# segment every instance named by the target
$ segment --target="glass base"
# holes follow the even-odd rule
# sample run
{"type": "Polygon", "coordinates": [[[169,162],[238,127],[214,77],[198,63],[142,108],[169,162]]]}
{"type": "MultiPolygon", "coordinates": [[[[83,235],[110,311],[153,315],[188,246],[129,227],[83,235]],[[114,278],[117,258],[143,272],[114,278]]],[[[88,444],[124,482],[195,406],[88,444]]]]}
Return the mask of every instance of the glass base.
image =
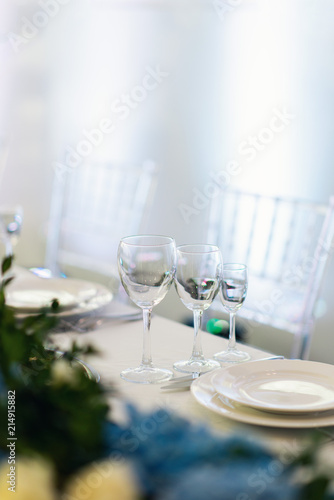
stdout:
{"type": "Polygon", "coordinates": [[[185,361],[179,361],[174,363],[173,368],[178,371],[186,373],[205,373],[220,367],[220,363],[212,359],[194,360],[190,359],[185,361]]]}
{"type": "Polygon", "coordinates": [[[221,363],[236,363],[243,362],[247,361],[251,359],[251,356],[247,353],[243,351],[240,351],[236,349],[228,349],[228,350],[217,353],[214,355],[214,359],[219,361],[221,363]]]}
{"type": "Polygon", "coordinates": [[[136,368],[129,368],[124,370],[120,373],[120,377],[127,381],[135,383],[148,384],[152,384],[164,382],[170,379],[173,375],[172,371],[165,369],[159,368],[152,366],[149,367],[142,365],[136,368]]]}

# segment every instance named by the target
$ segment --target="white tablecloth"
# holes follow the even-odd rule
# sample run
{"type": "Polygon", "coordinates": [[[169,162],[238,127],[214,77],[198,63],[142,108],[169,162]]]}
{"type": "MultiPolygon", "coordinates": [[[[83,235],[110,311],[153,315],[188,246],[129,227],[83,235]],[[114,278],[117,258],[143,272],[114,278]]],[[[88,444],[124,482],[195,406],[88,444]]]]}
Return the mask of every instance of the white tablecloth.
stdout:
{"type": "MultiPolygon", "coordinates": [[[[242,424],[214,413],[199,404],[193,397],[190,391],[164,392],[158,384],[146,385],[127,382],[120,378],[120,373],[124,368],[138,366],[141,360],[142,348],[142,330],[143,326],[141,321],[120,322],[112,321],[91,332],[83,334],[67,333],[55,334],[54,339],[61,348],[65,348],[73,338],[82,343],[91,343],[101,352],[100,356],[91,357],[87,360],[100,374],[103,382],[107,384],[113,383],[118,391],[118,396],[110,399],[111,405],[111,417],[119,421],[125,419],[124,406],[125,401],[133,403],[141,410],[148,411],[159,407],[168,408],[194,422],[203,423],[210,426],[213,431],[223,433],[244,433],[264,443],[280,453],[296,454],[300,450],[310,433],[307,429],[284,429],[261,427],[248,424],[242,424]]],[[[171,369],[174,361],[181,359],[188,359],[191,353],[193,337],[193,329],[189,327],[155,315],[152,320],[152,352],[153,362],[157,365],[171,369]]],[[[202,336],[204,354],[209,357],[227,347],[227,340],[204,332],[202,336]]],[[[246,350],[256,359],[264,358],[268,353],[246,346],[241,347],[246,350]]]]}

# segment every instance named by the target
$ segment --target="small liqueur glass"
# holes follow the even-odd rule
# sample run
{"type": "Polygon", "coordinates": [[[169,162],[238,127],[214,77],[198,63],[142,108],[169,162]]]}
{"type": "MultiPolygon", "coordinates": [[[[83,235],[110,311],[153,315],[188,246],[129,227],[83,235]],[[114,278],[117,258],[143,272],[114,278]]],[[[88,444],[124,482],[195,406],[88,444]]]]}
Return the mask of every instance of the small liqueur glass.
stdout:
{"type": "Polygon", "coordinates": [[[220,297],[224,308],[228,311],[230,316],[229,335],[229,341],[227,350],[215,354],[213,358],[222,363],[235,363],[247,361],[252,358],[248,353],[237,349],[236,345],[235,324],[237,311],[241,308],[246,297],[248,285],[248,277],[247,266],[243,264],[233,263],[229,263],[223,265],[223,273],[220,290],[220,297]]]}

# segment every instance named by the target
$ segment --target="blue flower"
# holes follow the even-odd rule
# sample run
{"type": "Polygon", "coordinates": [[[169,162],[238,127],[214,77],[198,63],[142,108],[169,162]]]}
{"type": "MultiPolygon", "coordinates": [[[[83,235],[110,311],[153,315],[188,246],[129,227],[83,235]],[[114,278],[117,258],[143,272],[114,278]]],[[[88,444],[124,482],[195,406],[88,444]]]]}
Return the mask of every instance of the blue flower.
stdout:
{"type": "Polygon", "coordinates": [[[211,465],[202,467],[194,467],[189,470],[184,472],[177,482],[169,487],[165,492],[161,492],[157,499],[162,500],[267,500],[295,500],[297,497],[297,490],[289,484],[284,476],[274,477],[270,474],[268,467],[271,464],[259,457],[256,464],[251,461],[245,460],[230,463],[220,467],[211,465]]]}
{"type": "Polygon", "coordinates": [[[123,457],[133,462],[144,493],[160,500],[212,500],[220,498],[238,500],[258,500],[282,498],[289,500],[297,492],[288,485],[288,475],[283,465],[269,452],[263,447],[250,441],[243,436],[220,437],[211,433],[207,427],[191,424],[186,420],[162,409],[146,415],[139,412],[132,406],[128,406],[129,423],[125,428],[112,424],[106,430],[106,437],[109,444],[109,452],[117,450],[123,457]]]}

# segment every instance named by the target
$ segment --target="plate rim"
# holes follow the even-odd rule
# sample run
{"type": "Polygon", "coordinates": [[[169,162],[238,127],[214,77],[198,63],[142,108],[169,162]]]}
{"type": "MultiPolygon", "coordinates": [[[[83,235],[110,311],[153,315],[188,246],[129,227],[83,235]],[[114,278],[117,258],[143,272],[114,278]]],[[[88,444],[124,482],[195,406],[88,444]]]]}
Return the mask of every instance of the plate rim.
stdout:
{"type": "MultiPolygon", "coordinates": [[[[20,313],[35,313],[48,306],[48,304],[33,304],[29,305],[27,302],[24,306],[22,301],[22,306],[15,304],[14,294],[25,292],[29,293],[29,288],[22,290],[9,291],[6,297],[6,302],[7,306],[14,310],[20,313]]],[[[37,292],[35,291],[46,293],[46,292],[50,295],[51,299],[47,299],[49,304],[54,299],[59,300],[57,296],[58,292],[63,292],[67,293],[71,295],[67,290],[59,290],[54,292],[50,290],[36,289],[31,291],[37,292]],[[52,297],[53,292],[54,296],[52,297]]],[[[59,306],[61,311],[63,311],[75,308],[78,304],[77,299],[76,301],[72,293],[73,300],[66,304],[60,302],[59,306]]]]}
{"type": "MultiPolygon", "coordinates": [[[[214,382],[218,375],[223,376],[224,372],[233,376],[232,372],[241,368],[241,364],[240,364],[227,367],[219,374],[217,372],[211,382],[217,393],[231,400],[243,405],[248,406],[261,411],[268,411],[280,414],[297,414],[329,411],[334,410],[334,397],[329,403],[319,403],[310,408],[310,405],[300,406],[296,408],[278,407],[270,403],[267,404],[254,401],[247,397],[243,398],[237,392],[233,393],[233,389],[229,386],[219,387],[219,383],[214,382]]],[[[283,365],[299,365],[303,364],[304,366],[303,372],[308,371],[312,365],[311,375],[313,373],[329,377],[329,373],[324,373],[324,371],[332,371],[331,376],[334,376],[334,365],[320,362],[296,359],[297,360],[285,359],[278,360],[274,360],[275,365],[272,364],[273,360],[260,360],[247,363],[248,367],[259,367],[258,372],[261,365],[264,366],[263,370],[270,368],[272,370],[276,366],[283,371],[283,365]],[[319,364],[322,368],[322,370],[319,374],[319,364]],[[309,365],[308,369],[305,365],[309,365]]],[[[291,368],[292,371],[298,372],[298,368],[291,368]]],[[[285,371],[289,370],[289,367],[285,366],[285,371]]],[[[250,370],[249,375],[251,375],[252,370],[250,370]]],[[[244,367],[247,364],[242,364],[244,367]]]]}
{"type": "Polygon", "coordinates": [[[246,424],[278,428],[302,428],[307,429],[319,427],[329,427],[334,426],[334,411],[329,415],[325,414],[329,412],[315,412],[311,414],[304,414],[302,419],[301,415],[281,414],[276,414],[272,412],[267,412],[241,405],[233,401],[229,401],[232,407],[228,408],[224,402],[219,399],[219,404],[214,400],[221,396],[216,392],[210,380],[215,375],[216,369],[199,377],[191,384],[191,393],[194,398],[200,405],[213,412],[219,415],[241,423],[246,424]],[[206,400],[203,399],[202,393],[206,393],[206,400]]]}
{"type": "MultiPolygon", "coordinates": [[[[72,283],[89,285],[95,289],[95,294],[82,301],[77,303],[75,307],[71,308],[60,308],[59,312],[48,311],[48,315],[64,318],[75,317],[84,314],[88,314],[107,305],[107,304],[111,302],[114,297],[112,292],[102,284],[74,278],[49,278],[51,279],[55,279],[66,282],[70,281],[72,283]]],[[[23,319],[28,315],[39,315],[44,308],[35,309],[28,312],[24,312],[17,308],[8,305],[11,309],[15,311],[17,319],[23,319]]],[[[48,280],[48,278],[39,278],[42,280],[48,280]]]]}

